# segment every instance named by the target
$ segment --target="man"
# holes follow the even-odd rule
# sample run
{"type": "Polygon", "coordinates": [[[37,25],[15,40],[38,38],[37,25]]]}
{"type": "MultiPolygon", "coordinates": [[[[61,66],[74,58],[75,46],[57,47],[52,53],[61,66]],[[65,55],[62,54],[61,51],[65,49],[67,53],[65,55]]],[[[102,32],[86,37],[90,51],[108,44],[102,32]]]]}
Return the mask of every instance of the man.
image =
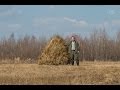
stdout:
{"type": "Polygon", "coordinates": [[[74,36],[72,36],[69,46],[69,51],[67,52],[69,52],[72,65],[74,65],[74,61],[76,61],[78,67],[79,65],[79,48],[80,50],[78,42],[76,41],[74,36]]]}

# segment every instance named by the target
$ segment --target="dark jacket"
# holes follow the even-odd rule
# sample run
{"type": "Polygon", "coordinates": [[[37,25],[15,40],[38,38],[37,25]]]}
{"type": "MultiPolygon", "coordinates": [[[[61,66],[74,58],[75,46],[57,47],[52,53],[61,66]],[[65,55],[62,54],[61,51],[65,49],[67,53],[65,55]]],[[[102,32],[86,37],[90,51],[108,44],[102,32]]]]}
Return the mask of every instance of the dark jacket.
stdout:
{"type": "MultiPolygon", "coordinates": [[[[79,44],[76,40],[75,42],[75,53],[78,54],[79,54],[78,52],[80,49],[79,44]]],[[[70,55],[72,52],[71,47],[72,49],[72,41],[70,41],[68,51],[70,55]]]]}

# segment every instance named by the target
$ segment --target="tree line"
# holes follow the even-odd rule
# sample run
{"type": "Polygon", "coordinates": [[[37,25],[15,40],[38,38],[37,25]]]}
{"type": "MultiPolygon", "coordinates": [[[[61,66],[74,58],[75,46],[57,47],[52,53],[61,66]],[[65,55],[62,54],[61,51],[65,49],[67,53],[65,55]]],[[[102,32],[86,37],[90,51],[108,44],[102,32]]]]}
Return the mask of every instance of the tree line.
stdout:
{"type": "MultiPolygon", "coordinates": [[[[93,61],[119,61],[120,59],[120,32],[119,30],[116,34],[116,37],[109,37],[109,36],[104,28],[102,31],[102,29],[100,30],[96,30],[90,34],[90,37],[84,37],[84,38],[79,35],[74,35],[79,43],[80,47],[80,60],[93,61]]],[[[67,36],[66,41],[69,41],[69,37],[68,38],[67,36]]]]}
{"type": "MultiPolygon", "coordinates": [[[[84,37],[84,38],[79,35],[74,35],[76,38],[80,46],[80,60],[83,61],[83,60],[88,61],[119,61],[120,59],[120,32],[118,32],[116,33],[116,37],[114,38],[109,37],[109,36],[105,30],[105,29],[101,30],[96,30],[90,34],[90,37],[84,37]]],[[[13,32],[9,37],[10,38],[1,38],[0,41],[0,60],[9,59],[13,60],[18,57],[21,59],[19,60],[25,60],[29,58],[29,59],[33,60],[37,60],[38,57],[41,53],[45,46],[47,42],[47,39],[44,37],[37,38],[34,36],[29,36],[27,35],[21,38],[17,39],[15,37],[13,32]]],[[[70,37],[66,36],[64,39],[68,42],[70,41],[70,37]]]]}
{"type": "Polygon", "coordinates": [[[46,38],[44,37],[39,38],[39,39],[34,36],[30,36],[26,35],[22,38],[16,39],[14,35],[14,33],[12,33],[9,38],[1,38],[0,43],[0,60],[5,60],[9,59],[14,60],[14,59],[19,57],[21,60],[31,59],[32,60],[36,60],[38,56],[41,52],[43,47],[45,46],[46,42],[46,38]]]}

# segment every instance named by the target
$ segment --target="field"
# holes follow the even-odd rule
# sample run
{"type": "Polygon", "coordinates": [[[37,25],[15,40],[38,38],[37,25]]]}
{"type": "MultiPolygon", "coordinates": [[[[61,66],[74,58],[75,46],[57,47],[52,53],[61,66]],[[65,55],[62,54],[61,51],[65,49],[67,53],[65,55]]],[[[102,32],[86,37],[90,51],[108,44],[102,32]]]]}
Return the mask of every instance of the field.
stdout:
{"type": "Polygon", "coordinates": [[[39,85],[97,85],[103,85],[110,84],[108,85],[115,84],[120,84],[120,62],[80,62],[80,66],[62,65],[55,66],[53,65],[47,65],[29,64],[0,64],[0,84],[3,85],[39,85]]]}

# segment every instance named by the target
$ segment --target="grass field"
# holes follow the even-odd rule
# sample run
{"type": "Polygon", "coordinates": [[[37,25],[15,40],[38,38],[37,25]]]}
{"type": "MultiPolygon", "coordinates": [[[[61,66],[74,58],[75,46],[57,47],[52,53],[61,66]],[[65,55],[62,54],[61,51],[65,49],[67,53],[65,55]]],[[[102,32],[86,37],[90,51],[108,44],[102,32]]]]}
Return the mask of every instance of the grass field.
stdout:
{"type": "Polygon", "coordinates": [[[40,85],[84,85],[94,85],[98,84],[103,85],[110,84],[108,85],[115,84],[119,84],[120,86],[120,62],[82,62],[81,61],[80,66],[63,65],[57,66],[51,65],[47,65],[29,64],[0,64],[0,84],[3,85],[37,85],[35,84],[40,85]]]}

